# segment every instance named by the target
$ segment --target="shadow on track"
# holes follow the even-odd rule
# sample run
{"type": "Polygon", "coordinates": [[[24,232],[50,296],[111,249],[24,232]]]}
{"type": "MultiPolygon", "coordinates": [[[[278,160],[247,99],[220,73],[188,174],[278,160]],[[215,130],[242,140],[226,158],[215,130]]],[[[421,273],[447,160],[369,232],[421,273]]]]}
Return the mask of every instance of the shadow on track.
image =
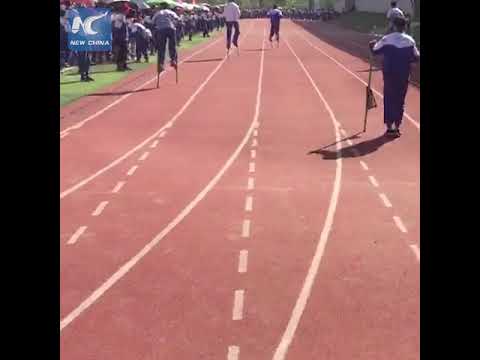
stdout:
{"type": "Polygon", "coordinates": [[[136,90],[129,90],[114,92],[94,93],[86,95],[88,96],[111,96],[124,95],[132,93],[136,93],[149,91],[156,90],[156,87],[152,87],[154,88],[144,88],[136,90]]]}
{"type": "Polygon", "coordinates": [[[184,61],[184,63],[195,63],[210,62],[214,62],[221,61],[224,59],[222,58],[211,58],[213,59],[208,59],[192,60],[184,61]]]}
{"type": "MultiPolygon", "coordinates": [[[[395,138],[382,135],[375,138],[371,139],[343,148],[339,151],[334,151],[326,150],[326,148],[337,143],[334,143],[326,146],[319,149],[310,151],[308,154],[309,155],[313,154],[322,155],[324,160],[335,160],[339,158],[351,158],[364,156],[368,154],[372,153],[380,149],[384,145],[397,139],[395,138]],[[356,151],[355,153],[354,148],[356,151]]],[[[341,142],[353,138],[358,138],[359,133],[347,138],[343,139],[338,142],[341,142]]]]}

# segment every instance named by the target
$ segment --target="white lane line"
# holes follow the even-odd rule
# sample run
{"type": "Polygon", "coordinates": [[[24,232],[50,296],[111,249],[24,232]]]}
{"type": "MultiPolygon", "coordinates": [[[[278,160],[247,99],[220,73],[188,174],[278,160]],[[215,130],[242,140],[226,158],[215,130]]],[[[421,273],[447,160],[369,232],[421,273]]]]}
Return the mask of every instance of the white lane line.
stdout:
{"type": "Polygon", "coordinates": [[[61,136],[60,134],[60,139],[61,139],[69,135],[69,132],[67,132],[63,133],[61,136]]]}
{"type": "Polygon", "coordinates": [[[374,187],[379,187],[379,185],[375,177],[370,175],[369,177],[368,177],[371,183],[374,187]]]}
{"type": "MultiPolygon", "coordinates": [[[[137,87],[131,92],[122,96],[110,104],[76,124],[72,126],[68,127],[60,132],[61,135],[68,131],[73,129],[77,129],[81,127],[86,123],[92,120],[102,114],[109,109],[131,96],[136,92],[157,79],[157,75],[149,80],[137,87]]],[[[182,60],[180,63],[182,63],[186,61],[203,52],[221,40],[222,39],[218,39],[204,48],[199,50],[191,55],[182,60]]],[[[160,77],[164,76],[170,69],[167,69],[167,71],[161,73],[160,77]]]]}
{"type": "Polygon", "coordinates": [[[250,212],[252,211],[253,205],[253,197],[251,196],[247,196],[246,198],[245,207],[245,211],[250,212]]]}
{"type": "MultiPolygon", "coordinates": [[[[353,144],[353,142],[349,139],[347,139],[346,141],[351,147],[353,144]]],[[[351,150],[355,150],[357,149],[353,149],[351,150]]]]}
{"type": "MultiPolygon", "coordinates": [[[[331,196],[325,220],[313,259],[310,265],[301,290],[291,314],[288,324],[274,353],[273,360],[283,360],[286,356],[305,308],[313,286],[328,239],[333,223],[341,186],[342,172],[342,157],[340,156],[335,160],[336,164],[335,177],[331,196]]],[[[323,103],[332,121],[335,130],[336,148],[340,155],[342,151],[340,144],[340,134],[335,115],[333,111],[302,62],[292,48],[287,39],[285,42],[309,80],[312,86],[323,103]]]]}
{"type": "Polygon", "coordinates": [[[411,244],[413,245],[409,245],[411,250],[413,251],[416,257],[416,258],[420,263],[420,250],[417,244],[411,244]]]}
{"type": "Polygon", "coordinates": [[[234,302],[232,314],[232,320],[242,320],[243,318],[244,297],[244,290],[235,290],[234,297],[234,302]]]}
{"type": "MultiPolygon", "coordinates": [[[[162,131],[158,136],[160,138],[161,138],[165,137],[166,133],[166,131],[162,131]]],[[[170,122],[166,124],[165,127],[165,128],[170,127],[171,127],[171,126],[170,122]]]]}
{"type": "Polygon", "coordinates": [[[123,186],[124,186],[126,182],[124,181],[119,181],[116,185],[112,191],[112,193],[118,193],[123,186]]]}
{"type": "Polygon", "coordinates": [[[77,230],[71,237],[68,241],[67,244],[71,245],[75,243],[76,243],[80,236],[84,233],[87,228],[87,226],[82,226],[77,229],[77,230]]]}
{"type": "Polygon", "coordinates": [[[342,136],[347,137],[348,135],[344,129],[340,129],[340,131],[342,135],[342,136]]]}
{"type": "Polygon", "coordinates": [[[254,173],[255,171],[255,164],[254,162],[250,162],[249,165],[249,171],[250,173],[254,173]]]}
{"type": "Polygon", "coordinates": [[[99,216],[103,211],[107,205],[108,205],[109,201],[102,201],[92,213],[91,215],[94,216],[99,216]]]}
{"type": "Polygon", "coordinates": [[[258,130],[254,130],[253,135],[254,137],[258,136],[258,130]]]}
{"type": "Polygon", "coordinates": [[[227,360],[238,360],[240,352],[240,348],[237,346],[229,346],[228,349],[227,360]]]}
{"type": "MultiPolygon", "coordinates": [[[[164,125],[163,127],[139,144],[97,172],[77,183],[73,186],[60,193],[60,199],[64,198],[70,194],[84,186],[99,176],[120,163],[134,153],[143,147],[156,137],[163,132],[167,125],[164,125]]],[[[167,124],[171,125],[177,121],[177,120],[185,111],[196,98],[198,95],[205,87],[215,74],[219,71],[221,67],[226,61],[226,56],[207,77],[204,81],[190,97],[176,114],[171,119],[167,124]]],[[[244,38],[246,38],[248,34],[253,27],[253,22],[252,24],[245,34],[244,38]]]]}
{"type": "MultiPolygon", "coordinates": [[[[165,237],[181,222],[187,217],[190,213],[221,179],[237,158],[249,140],[255,124],[258,122],[261,102],[264,64],[264,51],[261,51],[260,66],[257,88],[255,110],[253,118],[249,128],[241,142],[219,171],[204,188],[172,221],[134,256],[124,264],[100,286],[95,290],[78,306],[60,321],[60,332],[97,301],[100,297],[120,280],[165,237]]],[[[264,49],[265,39],[265,27],[264,29],[262,45],[262,50],[264,49]]]]}
{"type": "Polygon", "coordinates": [[[150,148],[154,148],[158,145],[159,141],[160,140],[156,140],[151,144],[150,148]]]}
{"type": "Polygon", "coordinates": [[[133,174],[136,170],[138,167],[139,166],[135,165],[134,166],[133,165],[127,173],[128,176],[134,175],[133,174]]]}
{"type": "Polygon", "coordinates": [[[256,158],[256,150],[251,150],[251,158],[254,159],[256,158]]]}
{"type": "Polygon", "coordinates": [[[245,273],[247,272],[248,262],[248,250],[241,250],[239,255],[238,272],[241,273],[245,273]]]}
{"type": "Polygon", "coordinates": [[[364,161],[360,161],[360,163],[362,167],[365,171],[368,171],[369,169],[367,165],[364,161]]]}
{"type": "Polygon", "coordinates": [[[252,145],[250,146],[255,147],[258,145],[257,139],[255,137],[252,141],[252,145]]]}
{"type": "Polygon", "coordinates": [[[402,233],[407,233],[407,230],[402,221],[400,217],[396,216],[393,216],[393,219],[396,225],[402,233]]]}
{"type": "Polygon", "coordinates": [[[392,207],[392,205],[385,193],[380,193],[379,196],[383,202],[385,206],[385,207],[390,208],[392,207]]]}
{"type": "MultiPolygon", "coordinates": [[[[353,72],[350,70],[344,65],[331,56],[323,50],[319,48],[313,44],[299,31],[297,31],[297,35],[298,34],[312,47],[323,54],[325,56],[335,63],[344,70],[348,73],[354,77],[366,86],[369,85],[365,81],[353,72]]],[[[408,114],[409,113],[404,112],[404,116],[420,131],[420,124],[408,114]]],[[[372,91],[377,94],[377,95],[383,99],[383,94],[382,94],[378,91],[372,87],[371,86],[372,91]]]]}
{"type": "Polygon", "coordinates": [[[247,189],[249,190],[253,190],[254,188],[254,178],[250,177],[248,178],[247,189]]]}
{"type": "Polygon", "coordinates": [[[242,224],[242,237],[244,238],[248,238],[250,235],[250,220],[246,219],[245,219],[242,224]]]}
{"type": "Polygon", "coordinates": [[[147,150],[146,153],[145,151],[139,159],[137,160],[142,161],[143,161],[149,156],[149,152],[147,150]]]}

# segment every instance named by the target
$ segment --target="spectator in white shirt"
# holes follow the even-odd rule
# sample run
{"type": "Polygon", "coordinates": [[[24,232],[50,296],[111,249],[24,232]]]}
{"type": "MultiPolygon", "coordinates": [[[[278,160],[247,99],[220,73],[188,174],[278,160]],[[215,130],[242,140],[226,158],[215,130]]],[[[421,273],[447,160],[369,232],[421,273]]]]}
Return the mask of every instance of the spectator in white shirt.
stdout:
{"type": "Polygon", "coordinates": [[[227,53],[230,49],[232,41],[233,45],[238,49],[238,39],[240,34],[239,25],[240,14],[241,14],[239,6],[232,0],[228,0],[228,2],[224,8],[223,15],[225,18],[227,29],[227,53]],[[235,31],[233,35],[233,40],[232,37],[232,27],[234,27],[235,31]]]}

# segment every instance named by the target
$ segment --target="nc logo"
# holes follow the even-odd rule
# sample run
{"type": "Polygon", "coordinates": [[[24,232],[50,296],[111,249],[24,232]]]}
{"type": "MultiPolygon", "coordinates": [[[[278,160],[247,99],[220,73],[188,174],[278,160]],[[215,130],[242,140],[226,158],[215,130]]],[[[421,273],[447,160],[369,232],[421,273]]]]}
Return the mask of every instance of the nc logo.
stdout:
{"type": "Polygon", "coordinates": [[[95,35],[98,33],[92,29],[93,23],[98,20],[104,17],[109,13],[107,11],[106,13],[99,15],[87,17],[83,22],[80,16],[76,16],[73,20],[73,22],[71,30],[73,34],[76,34],[80,31],[80,27],[82,27],[85,34],[86,35],[95,35]]]}

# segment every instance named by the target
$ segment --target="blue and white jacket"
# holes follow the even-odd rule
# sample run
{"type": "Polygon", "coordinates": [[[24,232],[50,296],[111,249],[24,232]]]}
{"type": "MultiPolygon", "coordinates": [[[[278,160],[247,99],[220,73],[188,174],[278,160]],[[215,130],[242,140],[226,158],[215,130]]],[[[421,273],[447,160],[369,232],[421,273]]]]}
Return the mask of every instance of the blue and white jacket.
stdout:
{"type": "Polygon", "coordinates": [[[373,46],[372,51],[375,55],[384,55],[383,66],[383,74],[389,76],[394,76],[402,78],[408,78],[410,71],[410,63],[419,61],[420,54],[416,46],[415,40],[410,36],[404,33],[395,32],[385,36],[381,39],[373,46]]]}

